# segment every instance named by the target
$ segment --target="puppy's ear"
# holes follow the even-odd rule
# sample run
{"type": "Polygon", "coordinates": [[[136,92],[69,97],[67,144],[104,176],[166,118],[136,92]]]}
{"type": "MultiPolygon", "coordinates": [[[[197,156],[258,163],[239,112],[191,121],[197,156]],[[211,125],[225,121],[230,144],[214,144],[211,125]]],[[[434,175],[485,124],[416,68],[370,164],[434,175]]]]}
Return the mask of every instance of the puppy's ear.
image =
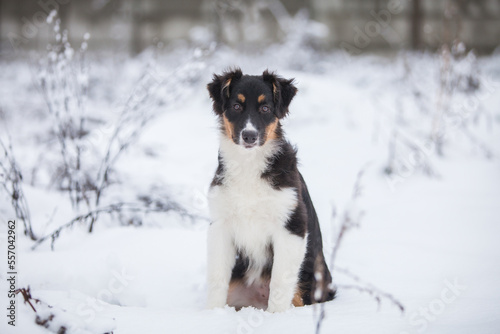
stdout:
{"type": "Polygon", "coordinates": [[[273,92],[274,101],[276,109],[276,116],[279,118],[284,118],[288,114],[289,110],[288,108],[293,98],[297,92],[297,88],[294,84],[294,79],[285,79],[276,75],[275,73],[270,72],[267,70],[263,72],[263,80],[271,85],[273,92]]]}
{"type": "Polygon", "coordinates": [[[237,68],[236,69],[224,72],[222,75],[218,75],[214,74],[212,82],[207,85],[210,96],[213,101],[213,109],[216,114],[220,115],[224,112],[225,108],[225,103],[230,96],[231,90],[231,86],[238,80],[242,77],[242,73],[241,69],[237,68]]]}

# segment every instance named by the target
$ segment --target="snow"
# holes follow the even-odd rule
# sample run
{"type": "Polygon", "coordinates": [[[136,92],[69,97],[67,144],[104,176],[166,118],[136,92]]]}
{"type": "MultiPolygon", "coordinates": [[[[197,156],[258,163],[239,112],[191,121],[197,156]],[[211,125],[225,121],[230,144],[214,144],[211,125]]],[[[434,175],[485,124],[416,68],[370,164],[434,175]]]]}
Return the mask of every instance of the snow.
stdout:
{"type": "MultiPolygon", "coordinates": [[[[146,53],[136,58],[93,59],[86,81],[90,89],[86,110],[106,125],[117,119],[117,107],[140,85],[144,73],[150,71],[160,78],[148,106],[155,115],[138,138],[117,161],[112,184],[105,194],[103,204],[135,200],[140,195],[174,199],[194,215],[208,217],[206,193],[217,164],[218,130],[205,87],[213,73],[238,63],[246,73],[258,73],[268,67],[287,77],[295,77],[299,92],[284,123],[288,139],[299,148],[300,169],[306,181],[321,222],[326,259],[330,259],[340,219],[332,219],[332,211],[357,217],[363,213],[360,226],[348,231],[337,254],[333,276],[339,288],[337,299],[326,304],[321,333],[492,333],[500,330],[500,289],[495,287],[500,277],[500,220],[499,107],[500,59],[497,55],[477,60],[483,81],[488,83],[477,93],[478,109],[469,108],[465,120],[476,141],[465,135],[460,125],[446,124],[446,143],[441,157],[433,146],[421,153],[435,171],[430,177],[403,144],[397,148],[401,158],[394,166],[406,165],[407,169],[391,176],[384,173],[389,157],[389,146],[394,130],[424,146],[439,96],[439,57],[426,54],[399,55],[391,59],[372,56],[356,57],[345,63],[342,55],[333,54],[308,68],[281,65],[272,55],[248,56],[221,49],[208,56],[198,51],[193,59],[187,51],[182,60],[174,54],[166,59],[146,53]],[[369,295],[347,287],[358,284],[341,269],[346,269],[366,282],[392,295],[406,307],[403,315],[389,300],[383,298],[380,305],[369,295]],[[191,81],[174,88],[168,78],[178,72],[191,74],[191,81]],[[361,181],[362,193],[356,203],[352,203],[353,186],[361,169],[365,171],[361,181]],[[414,71],[405,77],[405,60],[414,71]],[[417,91],[423,99],[414,98],[417,91]]],[[[49,241],[32,250],[33,242],[22,236],[22,225],[18,225],[18,288],[30,286],[32,296],[44,302],[36,305],[39,317],[55,316],[48,329],[35,325],[35,312],[17,296],[18,309],[17,328],[8,327],[4,318],[0,323],[0,333],[49,333],[64,325],[70,333],[276,333],[314,333],[320,307],[308,306],[274,314],[251,308],[206,310],[206,245],[207,219],[190,220],[174,212],[127,215],[102,216],[91,234],[84,223],[63,231],[51,250],[49,241]]],[[[23,59],[2,63],[0,112],[6,131],[12,139],[14,153],[24,172],[23,188],[29,203],[36,236],[46,235],[76,216],[67,195],[50,184],[58,157],[57,144],[50,134],[54,122],[44,107],[44,100],[33,85],[31,70],[23,59]]],[[[14,215],[9,199],[1,193],[0,216],[3,227],[14,215]]],[[[5,259],[1,261],[1,291],[7,291],[5,259]]],[[[105,130],[94,143],[101,146],[110,135],[105,130]]],[[[6,228],[0,231],[1,248],[6,249],[6,228]]],[[[468,95],[457,92],[456,99],[468,99],[468,95]]],[[[89,161],[90,169],[99,162],[89,161]]]]}

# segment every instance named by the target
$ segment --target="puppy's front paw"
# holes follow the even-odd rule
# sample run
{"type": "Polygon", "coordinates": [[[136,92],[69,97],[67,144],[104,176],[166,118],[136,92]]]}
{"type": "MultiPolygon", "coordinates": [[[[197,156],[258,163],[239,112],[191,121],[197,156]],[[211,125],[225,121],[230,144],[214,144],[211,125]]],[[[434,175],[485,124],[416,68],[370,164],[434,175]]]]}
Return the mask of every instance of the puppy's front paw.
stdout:
{"type": "Polygon", "coordinates": [[[227,298],[225,294],[221,293],[213,293],[208,295],[207,306],[208,309],[223,308],[226,304],[226,300],[227,298]]]}
{"type": "Polygon", "coordinates": [[[273,302],[270,300],[268,304],[268,306],[267,311],[271,313],[283,312],[289,309],[290,308],[290,304],[288,303],[277,303],[273,302]]]}
{"type": "Polygon", "coordinates": [[[207,309],[211,309],[222,308],[226,305],[226,302],[224,301],[209,301],[207,304],[207,309]]]}

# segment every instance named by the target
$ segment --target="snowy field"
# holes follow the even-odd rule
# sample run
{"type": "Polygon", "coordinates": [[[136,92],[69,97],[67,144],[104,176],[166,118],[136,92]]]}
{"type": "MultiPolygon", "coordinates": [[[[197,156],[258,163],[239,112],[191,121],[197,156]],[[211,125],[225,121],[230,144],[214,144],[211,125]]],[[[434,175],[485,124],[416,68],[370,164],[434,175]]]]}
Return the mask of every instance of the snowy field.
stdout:
{"type": "MultiPolygon", "coordinates": [[[[429,54],[401,54],[388,58],[365,55],[348,59],[341,54],[311,56],[291,50],[283,60],[273,52],[259,56],[245,56],[228,50],[190,51],[164,53],[146,52],[138,57],[86,55],[85,60],[59,65],[61,73],[51,72],[44,55],[38,60],[19,59],[1,61],[0,84],[1,141],[12,144],[12,152],[23,175],[22,186],[36,239],[49,235],[81,214],[118,203],[133,203],[133,208],[100,213],[89,234],[89,218],[78,221],[54,236],[38,243],[23,235],[23,221],[17,217],[17,288],[30,288],[36,314],[18,293],[16,327],[9,326],[3,314],[0,333],[60,333],[63,326],[67,333],[316,333],[320,306],[308,306],[273,315],[254,308],[205,310],[206,234],[209,222],[205,195],[217,164],[218,129],[206,88],[212,74],[235,64],[249,74],[258,74],[268,67],[286,78],[294,77],[299,90],[284,125],[288,139],[298,147],[300,166],[320,219],[327,260],[334,249],[342,221],[347,214],[359,226],[350,228],[341,241],[333,269],[333,278],[339,289],[337,298],[325,305],[320,333],[500,333],[500,241],[500,56],[453,59],[447,64],[442,56],[429,54]],[[95,202],[95,192],[87,191],[91,205],[69,189],[68,176],[60,177],[66,156],[71,164],[74,152],[61,153],[60,128],[64,121],[85,119],[84,134],[68,143],[82,148],[80,169],[67,168],[76,180],[95,177],[118,124],[126,115],[123,138],[112,143],[130,142],[111,164],[99,202],[95,202]],[[48,108],[60,107],[65,98],[70,110],[64,117],[48,108]],[[71,86],[59,86],[63,76],[75,76],[71,86]],[[362,194],[353,196],[353,188],[358,179],[362,194]],[[42,80],[54,86],[41,89],[42,80]],[[405,306],[402,313],[393,301],[405,306]]],[[[7,250],[7,221],[16,217],[8,192],[0,192],[1,255],[7,250]]],[[[5,256],[0,267],[2,309],[6,314],[8,282],[5,256]]],[[[65,55],[71,62],[77,55],[65,55]]]]}

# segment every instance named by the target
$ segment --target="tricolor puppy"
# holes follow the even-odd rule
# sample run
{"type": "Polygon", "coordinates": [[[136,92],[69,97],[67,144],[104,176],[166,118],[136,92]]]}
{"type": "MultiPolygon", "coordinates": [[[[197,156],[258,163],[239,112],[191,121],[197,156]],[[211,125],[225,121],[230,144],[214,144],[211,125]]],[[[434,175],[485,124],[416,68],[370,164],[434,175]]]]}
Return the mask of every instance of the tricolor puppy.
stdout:
{"type": "Polygon", "coordinates": [[[332,300],[336,292],[331,285],[332,280],[323,255],[321,234],[317,216],[303,178],[297,168],[296,150],[285,140],[280,120],[287,115],[289,105],[297,91],[292,80],[287,80],[267,71],[258,76],[243,75],[240,69],[214,76],[208,88],[213,104],[214,112],[219,116],[221,133],[218,167],[209,191],[209,203],[212,222],[209,229],[208,242],[208,304],[209,308],[222,307],[227,304],[238,308],[252,306],[274,312],[285,311],[293,305],[300,306],[332,300]]]}

